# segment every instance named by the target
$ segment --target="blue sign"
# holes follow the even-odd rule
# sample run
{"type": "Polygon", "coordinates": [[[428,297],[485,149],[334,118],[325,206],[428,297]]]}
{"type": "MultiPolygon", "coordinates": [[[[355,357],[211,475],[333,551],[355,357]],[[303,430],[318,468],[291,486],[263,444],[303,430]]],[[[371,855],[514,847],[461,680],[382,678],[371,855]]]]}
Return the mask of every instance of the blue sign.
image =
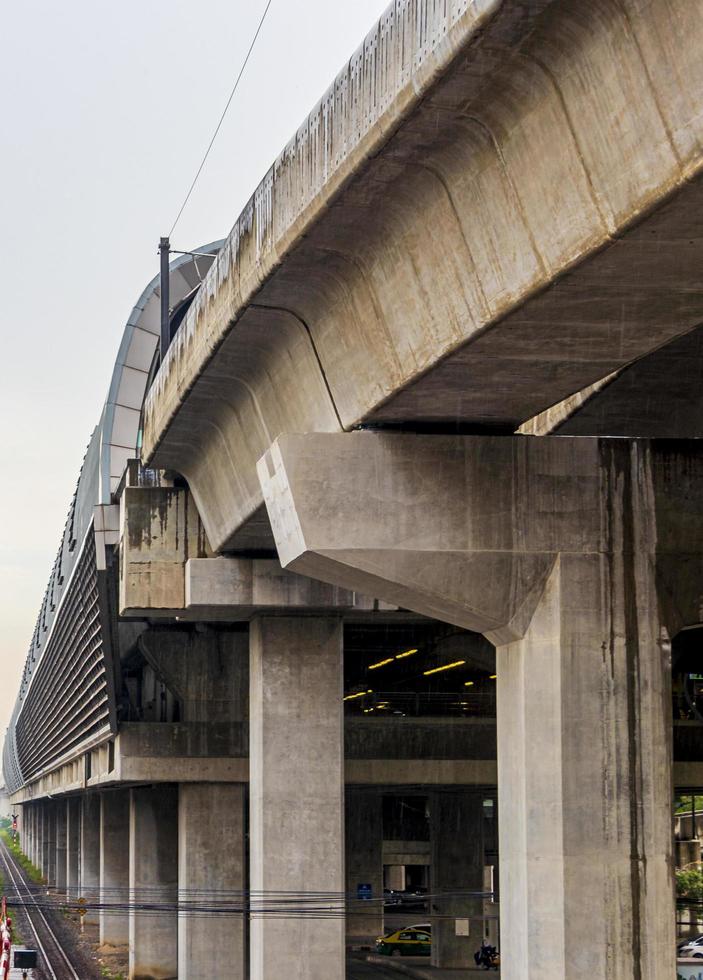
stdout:
{"type": "Polygon", "coordinates": [[[359,883],[357,886],[357,898],[360,900],[371,900],[373,896],[373,891],[371,883],[359,883]]]}

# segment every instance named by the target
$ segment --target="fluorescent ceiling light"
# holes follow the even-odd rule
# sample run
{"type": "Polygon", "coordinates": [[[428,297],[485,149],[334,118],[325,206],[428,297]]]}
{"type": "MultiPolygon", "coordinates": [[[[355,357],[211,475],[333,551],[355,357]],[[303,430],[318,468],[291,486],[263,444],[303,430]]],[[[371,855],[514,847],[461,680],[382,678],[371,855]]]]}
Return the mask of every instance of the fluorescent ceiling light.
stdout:
{"type": "Polygon", "coordinates": [[[428,676],[435,673],[451,669],[465,664],[467,662],[465,660],[461,660],[455,662],[437,667],[423,672],[423,676],[428,676]]]}
{"type": "Polygon", "coordinates": [[[366,691],[359,692],[347,695],[342,699],[345,701],[354,699],[365,696],[367,694],[374,693],[370,690],[366,691]]]}

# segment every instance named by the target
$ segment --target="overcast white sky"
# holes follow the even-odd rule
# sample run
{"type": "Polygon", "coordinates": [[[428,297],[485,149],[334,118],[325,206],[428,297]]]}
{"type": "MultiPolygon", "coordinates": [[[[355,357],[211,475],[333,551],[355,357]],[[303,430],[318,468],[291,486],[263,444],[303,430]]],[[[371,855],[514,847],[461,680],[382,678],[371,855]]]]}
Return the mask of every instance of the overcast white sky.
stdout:
{"type": "MultiPolygon", "coordinates": [[[[2,104],[0,140],[0,443],[0,624],[1,630],[0,739],[9,720],[25,655],[89,435],[98,420],[125,320],[144,286],[158,272],[157,239],[168,232],[223,107],[265,5],[265,0],[119,0],[24,0],[23,4],[1,0],[0,81],[2,104]]],[[[388,0],[273,0],[265,25],[200,182],[173,238],[174,248],[190,248],[224,236],[265,171],[386,6],[388,0]]]]}

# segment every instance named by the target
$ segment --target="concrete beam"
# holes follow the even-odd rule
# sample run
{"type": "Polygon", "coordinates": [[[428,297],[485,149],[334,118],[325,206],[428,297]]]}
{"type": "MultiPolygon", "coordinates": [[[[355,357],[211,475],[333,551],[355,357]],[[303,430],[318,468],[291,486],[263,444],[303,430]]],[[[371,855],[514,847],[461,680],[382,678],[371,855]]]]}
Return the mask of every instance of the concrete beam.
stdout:
{"type": "MultiPolygon", "coordinates": [[[[255,615],[280,611],[290,613],[298,610],[305,613],[339,610],[359,612],[379,609],[378,601],[338,587],[287,571],[275,560],[218,557],[209,559],[191,559],[185,565],[185,603],[187,618],[202,620],[225,618],[229,621],[248,620],[255,615]]],[[[389,611],[397,608],[381,602],[380,608],[389,611]]]]}
{"type": "Polygon", "coordinates": [[[187,490],[168,487],[126,487],[120,499],[120,615],[130,617],[175,618],[186,621],[248,621],[254,614],[278,611],[302,611],[340,609],[359,611],[379,609],[374,600],[286,571],[274,560],[216,557],[206,557],[210,551],[194,499],[187,490]]]}
{"type": "Polygon", "coordinates": [[[703,135],[700,58],[703,24],[690,0],[600,0],[586,9],[579,1],[436,3],[425,0],[405,8],[394,4],[262,184],[229,238],[174,343],[145,403],[145,459],[185,474],[194,493],[214,549],[230,550],[240,530],[261,508],[253,467],[275,433],[349,430],[358,424],[495,426],[507,431],[700,324],[703,304],[691,291],[703,248],[699,224],[703,135]],[[322,124],[332,141],[316,138],[322,124]],[[419,37],[424,50],[411,53],[419,37]]]}

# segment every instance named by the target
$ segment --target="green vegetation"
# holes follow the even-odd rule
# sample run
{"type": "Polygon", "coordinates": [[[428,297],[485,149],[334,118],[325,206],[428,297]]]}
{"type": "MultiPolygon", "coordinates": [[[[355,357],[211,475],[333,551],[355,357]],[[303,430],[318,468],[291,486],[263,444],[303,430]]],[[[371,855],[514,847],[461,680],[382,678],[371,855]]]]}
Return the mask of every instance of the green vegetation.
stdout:
{"type": "Polygon", "coordinates": [[[699,866],[698,867],[675,871],[676,882],[677,897],[699,902],[703,900],[703,867],[699,866]]]}
{"type": "MultiPolygon", "coordinates": [[[[676,798],[675,814],[678,814],[691,811],[691,796],[685,796],[676,798]]],[[[697,813],[703,813],[703,796],[695,796],[695,806],[697,813]]]]}
{"type": "Polygon", "coordinates": [[[0,837],[5,843],[17,862],[31,880],[38,883],[44,883],[44,879],[41,873],[32,863],[20,849],[19,839],[13,842],[11,833],[6,827],[0,830],[0,837]]]}
{"type": "Polygon", "coordinates": [[[107,980],[127,980],[122,973],[114,973],[106,966],[102,965],[100,968],[101,974],[107,980]]]}
{"type": "MultiPolygon", "coordinates": [[[[12,907],[8,904],[7,910],[9,917],[13,920],[12,925],[13,944],[21,946],[25,944],[24,939],[13,914],[12,907]]],[[[0,895],[4,894],[5,888],[4,876],[0,872],[0,895]]]]}
{"type": "Polygon", "coordinates": [[[12,908],[8,905],[8,914],[12,920],[12,941],[15,946],[25,946],[25,940],[22,933],[18,927],[16,920],[13,914],[12,908]]]}

